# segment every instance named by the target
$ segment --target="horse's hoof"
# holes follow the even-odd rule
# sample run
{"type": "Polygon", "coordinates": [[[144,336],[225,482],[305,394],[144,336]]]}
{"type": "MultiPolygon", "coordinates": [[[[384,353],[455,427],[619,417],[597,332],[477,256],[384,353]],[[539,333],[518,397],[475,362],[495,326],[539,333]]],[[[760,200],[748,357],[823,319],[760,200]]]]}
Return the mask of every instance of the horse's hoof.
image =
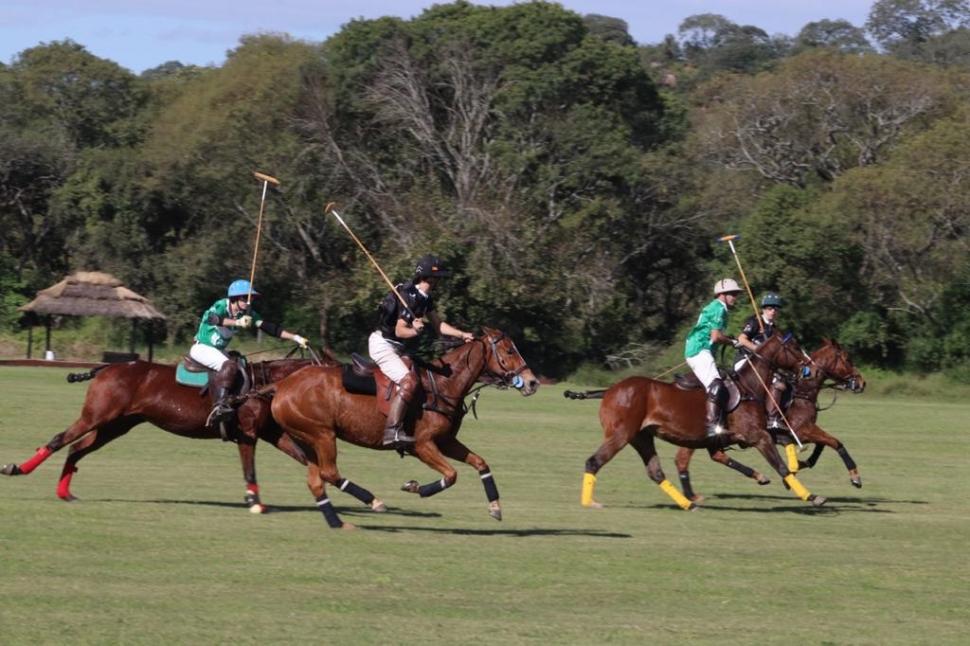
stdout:
{"type": "Polygon", "coordinates": [[[401,490],[406,492],[413,493],[419,493],[419,483],[415,480],[410,480],[401,485],[401,490]]]}
{"type": "Polygon", "coordinates": [[[499,503],[496,501],[489,504],[489,515],[493,518],[498,521],[502,521],[502,512],[499,503]]]}
{"type": "Polygon", "coordinates": [[[695,512],[701,509],[701,507],[696,504],[692,503],[684,510],[691,512],[695,512]]]}
{"type": "Polygon", "coordinates": [[[344,522],[339,529],[349,531],[356,530],[357,526],[351,523],[344,522]]]}
{"type": "Polygon", "coordinates": [[[862,488],[862,483],[861,479],[851,479],[851,484],[856,488],[862,488]]]}
{"type": "Polygon", "coordinates": [[[12,463],[0,466],[0,474],[4,475],[13,476],[22,474],[17,464],[12,463]]]}
{"type": "Polygon", "coordinates": [[[762,486],[770,484],[770,479],[762,474],[758,473],[756,479],[758,485],[762,486]]]}
{"type": "Polygon", "coordinates": [[[268,512],[268,508],[264,505],[260,503],[256,503],[248,507],[248,509],[251,514],[262,514],[268,512]]]}
{"type": "Polygon", "coordinates": [[[689,498],[689,500],[696,505],[700,505],[705,501],[705,497],[700,494],[696,494],[689,498]]]}
{"type": "Polygon", "coordinates": [[[58,497],[62,500],[66,502],[73,502],[79,500],[77,497],[69,493],[65,494],[67,495],[59,495],[58,497]]]}
{"type": "Polygon", "coordinates": [[[386,512],[387,510],[385,503],[381,500],[375,497],[370,504],[371,510],[375,512],[386,512]]]}
{"type": "Polygon", "coordinates": [[[593,501],[588,504],[583,504],[582,507],[589,509],[602,509],[606,506],[599,502],[593,501]]]}
{"type": "Polygon", "coordinates": [[[821,507],[827,502],[826,498],[822,496],[812,495],[810,499],[811,504],[816,507],[821,507]]]}

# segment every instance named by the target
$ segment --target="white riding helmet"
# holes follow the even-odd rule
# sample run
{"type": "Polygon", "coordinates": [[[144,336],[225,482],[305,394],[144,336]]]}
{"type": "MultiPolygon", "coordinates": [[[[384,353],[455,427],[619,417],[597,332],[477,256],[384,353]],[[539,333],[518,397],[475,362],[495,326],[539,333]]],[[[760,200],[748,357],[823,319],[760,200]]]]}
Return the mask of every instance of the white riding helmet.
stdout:
{"type": "Polygon", "coordinates": [[[714,295],[719,295],[723,293],[729,293],[733,292],[737,293],[742,291],[736,281],[730,278],[726,278],[715,283],[714,290],[714,295]]]}

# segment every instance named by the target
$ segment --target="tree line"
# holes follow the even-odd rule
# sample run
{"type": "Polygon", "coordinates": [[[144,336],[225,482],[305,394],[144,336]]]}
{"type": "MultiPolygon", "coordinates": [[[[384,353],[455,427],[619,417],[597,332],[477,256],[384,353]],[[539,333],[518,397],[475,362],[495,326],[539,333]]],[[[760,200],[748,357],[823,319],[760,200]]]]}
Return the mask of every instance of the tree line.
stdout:
{"type": "Polygon", "coordinates": [[[282,179],[267,201],[255,282],[267,296],[259,311],[342,351],[360,350],[385,287],[353,242],[323,212],[331,200],[393,278],[405,279],[416,257],[434,251],[454,270],[440,301],[448,319],[464,325],[489,324],[507,330],[542,373],[561,377],[583,362],[600,363],[662,344],[678,343],[718,277],[737,273],[717,236],[741,232],[739,248],[755,293],[776,290],[786,299],[785,320],[809,346],[822,337],[836,337],[864,361],[894,368],[943,371],[970,380],[970,266],[968,256],[970,6],[966,0],[877,0],[864,27],[828,19],[808,24],[794,37],[779,36],[711,14],[691,16],[660,44],[636,44],[620,18],[577,14],[546,1],[492,8],[460,2],[433,6],[414,19],[353,20],[324,42],[298,41],[284,34],[245,35],[220,68],[167,63],[137,75],[71,41],[39,44],[0,68],[0,325],[10,331],[23,324],[15,308],[69,271],[96,269],[114,274],[166,312],[168,342],[187,343],[203,310],[233,278],[248,276],[260,200],[254,169],[282,179]]]}

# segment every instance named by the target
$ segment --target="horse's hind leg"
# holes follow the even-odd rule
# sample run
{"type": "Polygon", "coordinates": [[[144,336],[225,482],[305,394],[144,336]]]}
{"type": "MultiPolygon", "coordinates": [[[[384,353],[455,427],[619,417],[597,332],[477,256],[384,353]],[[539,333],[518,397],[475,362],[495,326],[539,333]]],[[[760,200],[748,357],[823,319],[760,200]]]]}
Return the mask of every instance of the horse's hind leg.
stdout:
{"type": "Polygon", "coordinates": [[[636,428],[631,433],[627,428],[617,429],[609,427],[604,430],[606,438],[594,454],[586,460],[581,495],[581,506],[589,508],[603,508],[602,504],[595,501],[593,496],[595,487],[597,472],[628,444],[628,438],[636,433],[636,428]]]}
{"type": "Polygon", "coordinates": [[[108,443],[127,433],[139,421],[125,420],[116,420],[115,422],[102,426],[71,445],[61,473],[57,488],[57,497],[70,503],[78,499],[70,492],[70,485],[74,474],[78,471],[77,464],[83,457],[99,449],[108,443]]]}
{"type": "Polygon", "coordinates": [[[430,441],[416,443],[414,450],[414,455],[426,465],[442,474],[442,479],[421,486],[416,480],[407,481],[401,488],[404,492],[417,493],[422,497],[430,497],[454,485],[457,480],[457,472],[448,462],[435,443],[430,441]]]}
{"type": "Polygon", "coordinates": [[[640,456],[646,468],[648,476],[655,483],[681,508],[687,510],[693,510],[697,508],[695,504],[689,500],[667,480],[663,471],[656,451],[653,434],[650,430],[645,429],[632,438],[630,443],[640,456]]]}
{"type": "Polygon", "coordinates": [[[56,435],[45,445],[37,449],[32,457],[20,464],[11,463],[0,466],[0,474],[12,476],[29,474],[34,470],[55,452],[67,445],[72,443],[95,429],[98,425],[90,421],[82,410],[82,416],[64,431],[56,435]]]}
{"type": "MultiPolygon", "coordinates": [[[[714,461],[724,465],[740,473],[746,477],[753,479],[760,485],[770,484],[770,479],[754,469],[736,461],[729,457],[721,448],[708,448],[709,457],[714,461]]],[[[678,450],[675,460],[677,467],[682,489],[686,497],[697,504],[701,503],[704,499],[703,495],[697,494],[693,490],[687,468],[694,449],[682,447],[678,450]]]]}
{"type": "Polygon", "coordinates": [[[444,455],[452,459],[464,462],[475,468],[479,475],[483,485],[488,502],[489,515],[495,519],[501,521],[502,514],[498,490],[488,464],[483,458],[472,451],[455,437],[450,437],[438,443],[439,447],[444,455]]]}

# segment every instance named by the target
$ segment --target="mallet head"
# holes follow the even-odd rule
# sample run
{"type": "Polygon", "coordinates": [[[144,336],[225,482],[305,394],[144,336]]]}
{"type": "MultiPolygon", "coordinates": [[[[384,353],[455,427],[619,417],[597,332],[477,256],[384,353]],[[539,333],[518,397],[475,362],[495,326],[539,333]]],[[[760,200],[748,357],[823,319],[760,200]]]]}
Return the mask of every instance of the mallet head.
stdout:
{"type": "Polygon", "coordinates": [[[254,177],[261,181],[266,182],[273,185],[277,188],[280,184],[280,181],[276,178],[266,174],[254,170],[254,177]]]}

